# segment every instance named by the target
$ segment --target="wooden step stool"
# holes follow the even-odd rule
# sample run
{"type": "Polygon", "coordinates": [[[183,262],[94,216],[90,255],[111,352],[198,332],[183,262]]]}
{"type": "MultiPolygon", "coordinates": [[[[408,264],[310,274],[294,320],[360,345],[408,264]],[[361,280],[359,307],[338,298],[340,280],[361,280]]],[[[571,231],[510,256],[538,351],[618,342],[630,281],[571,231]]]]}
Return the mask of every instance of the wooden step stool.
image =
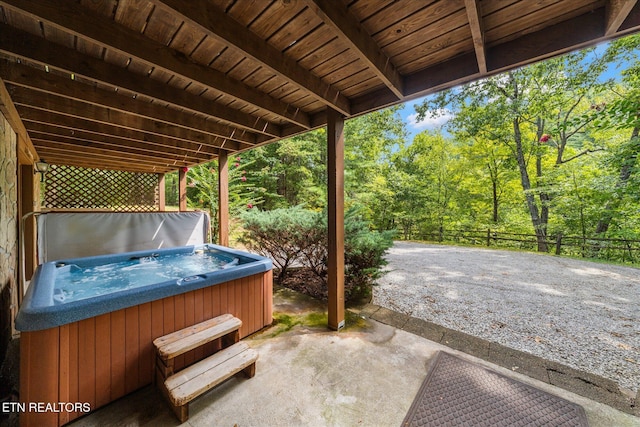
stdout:
{"type": "Polygon", "coordinates": [[[156,383],[168,400],[174,412],[181,422],[185,422],[188,418],[188,404],[192,400],[241,371],[249,378],[255,376],[255,363],[258,357],[257,353],[245,343],[239,342],[239,329],[242,324],[241,320],[236,318],[230,314],[225,314],[220,316],[158,338],[153,342],[156,349],[156,383]],[[177,356],[222,337],[222,350],[196,363],[177,372],[174,372],[174,360],[177,356]]]}

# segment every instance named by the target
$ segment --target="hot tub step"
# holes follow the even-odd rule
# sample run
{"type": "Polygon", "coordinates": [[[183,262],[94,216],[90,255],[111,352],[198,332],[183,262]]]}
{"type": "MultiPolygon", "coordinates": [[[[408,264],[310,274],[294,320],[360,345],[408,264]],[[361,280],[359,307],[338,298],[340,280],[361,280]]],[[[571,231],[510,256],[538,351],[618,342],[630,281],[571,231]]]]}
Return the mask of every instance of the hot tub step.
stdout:
{"type": "Polygon", "coordinates": [[[158,338],[153,341],[156,351],[156,383],[168,400],[177,417],[183,422],[188,419],[188,406],[189,402],[242,370],[249,378],[255,374],[255,362],[258,356],[256,352],[249,348],[247,344],[239,342],[239,329],[242,325],[242,321],[230,314],[225,314],[158,338]],[[174,374],[174,364],[176,357],[219,338],[221,339],[222,350],[174,374]]]}
{"type": "Polygon", "coordinates": [[[182,423],[188,419],[188,403],[242,370],[249,379],[255,375],[255,363],[258,357],[257,352],[249,347],[246,343],[239,342],[169,377],[164,383],[164,391],[175,413],[182,423]]]}
{"type": "Polygon", "coordinates": [[[239,329],[242,325],[242,321],[230,314],[225,314],[158,338],[153,341],[157,351],[158,356],[165,362],[200,346],[217,339],[230,334],[234,336],[227,337],[230,343],[239,341],[239,329]]]}

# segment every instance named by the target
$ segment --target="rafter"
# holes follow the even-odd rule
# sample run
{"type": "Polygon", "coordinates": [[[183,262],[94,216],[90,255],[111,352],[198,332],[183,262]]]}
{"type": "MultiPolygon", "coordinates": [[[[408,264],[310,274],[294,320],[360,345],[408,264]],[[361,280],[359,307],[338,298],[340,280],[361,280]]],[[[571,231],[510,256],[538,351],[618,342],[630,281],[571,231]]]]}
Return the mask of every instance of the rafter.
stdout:
{"type": "MultiPolygon", "coordinates": [[[[85,119],[108,125],[113,125],[133,130],[138,130],[162,137],[167,137],[205,146],[219,148],[225,140],[219,137],[199,133],[193,130],[179,127],[141,117],[127,114],[107,108],[89,104],[39,91],[20,87],[10,87],[11,96],[17,106],[27,106],[41,110],[59,113],[72,117],[85,119]]],[[[248,144],[243,146],[236,142],[227,148],[241,149],[253,146],[248,144]]]]}
{"type": "Polygon", "coordinates": [[[341,41],[349,46],[358,56],[394,94],[399,99],[403,99],[403,79],[391,61],[380,49],[363,27],[353,16],[343,2],[328,0],[305,0],[306,5],[339,35],[341,41]]]}
{"type": "Polygon", "coordinates": [[[545,59],[553,55],[558,55],[569,51],[577,46],[585,46],[591,41],[600,37],[604,34],[604,8],[573,18],[532,33],[526,34],[519,38],[487,49],[487,65],[490,73],[496,73],[545,59]]]}
{"type": "Polygon", "coordinates": [[[199,132],[200,136],[194,137],[196,141],[204,141],[211,138],[218,137],[238,142],[251,144],[255,143],[255,136],[217,123],[199,119],[191,114],[170,109],[161,106],[140,101],[95,87],[88,86],[64,77],[23,65],[0,60],[0,77],[15,85],[62,96],[98,106],[103,106],[136,116],[153,119],[164,123],[181,127],[199,132]]]}
{"type": "MultiPolygon", "coordinates": [[[[269,111],[299,125],[306,126],[308,121],[306,114],[228,77],[222,73],[212,69],[195,63],[175,54],[171,49],[94,12],[64,0],[52,0],[45,2],[34,0],[7,0],[0,3],[9,8],[26,14],[75,35],[87,38],[104,47],[147,63],[150,68],[157,68],[182,77],[188,81],[193,80],[205,86],[269,111]]],[[[264,128],[268,130],[271,125],[261,118],[248,116],[243,113],[234,113],[228,108],[202,98],[201,103],[207,104],[210,114],[235,125],[258,131],[264,128]]],[[[277,132],[277,128],[268,132],[277,132]]]]}
{"type": "Polygon", "coordinates": [[[163,165],[151,164],[138,164],[131,162],[126,163],[121,161],[114,161],[103,159],[94,159],[88,156],[80,157],[72,154],[60,153],[59,151],[49,150],[45,147],[39,147],[42,159],[46,159],[47,163],[89,168],[97,169],[116,170],[120,170],[132,172],[155,173],[168,173],[176,170],[176,167],[168,167],[163,165]]]}
{"type": "MultiPolygon", "coordinates": [[[[98,147],[94,145],[86,145],[80,146],[77,144],[62,142],[53,138],[44,137],[33,139],[35,146],[39,149],[46,149],[52,152],[69,155],[77,154],[80,147],[83,155],[90,157],[94,160],[110,160],[116,162],[123,162],[122,150],[116,150],[109,148],[98,147]]],[[[139,165],[144,164],[169,167],[175,169],[182,167],[189,166],[189,163],[179,159],[174,159],[166,156],[164,157],[154,156],[147,154],[139,154],[132,150],[127,150],[126,163],[130,162],[134,162],[139,165]]]]}
{"type": "MultiPolygon", "coordinates": [[[[488,76],[505,70],[530,63],[547,57],[553,53],[568,51],[572,46],[581,45],[604,34],[603,19],[604,7],[591,13],[582,15],[533,33],[527,34],[517,39],[486,49],[488,76]]],[[[405,77],[405,95],[407,100],[434,93],[440,90],[474,80],[481,76],[475,54],[465,54],[405,77]]],[[[352,100],[354,115],[366,113],[395,104],[395,100],[384,91],[379,90],[352,100]]],[[[295,134],[295,129],[284,127],[283,135],[295,134]]]]}
{"type": "Polygon", "coordinates": [[[615,34],[629,14],[633,9],[637,2],[637,0],[608,0],[606,8],[606,29],[605,34],[607,37],[615,34]]]}
{"type": "Polygon", "coordinates": [[[486,54],[485,49],[484,34],[482,22],[482,17],[480,9],[480,5],[478,0],[465,0],[465,6],[472,36],[479,69],[481,74],[487,74],[486,54]]]}
{"type": "MultiPolygon", "coordinates": [[[[0,38],[0,50],[24,58],[28,58],[43,65],[53,66],[69,73],[88,78],[109,85],[128,89],[135,93],[142,94],[178,107],[219,119],[253,132],[266,133],[273,136],[279,136],[280,128],[262,119],[226,107],[220,104],[175,88],[141,75],[134,74],[124,69],[78,52],[74,50],[50,43],[40,38],[3,26],[0,30],[8,36],[0,38]]],[[[226,130],[227,135],[234,130],[226,130]]]]}
{"type": "MultiPolygon", "coordinates": [[[[77,158],[83,157],[83,147],[108,159],[121,149],[123,166],[128,156],[152,159],[160,165],[184,163],[196,164],[215,157],[219,151],[239,152],[326,125],[327,107],[353,117],[602,41],[640,30],[640,2],[636,0],[574,0],[575,7],[558,1],[547,7],[514,0],[498,11],[482,0],[424,1],[409,6],[389,0],[357,1],[346,0],[242,1],[231,1],[227,9],[212,0],[165,0],[115,1],[109,8],[71,0],[0,0],[0,110],[23,124],[21,137],[37,139],[39,152],[49,143],[59,156],[70,156],[74,147],[78,147],[77,158]]],[[[31,161],[27,153],[20,153],[20,161],[31,161]]]]}
{"type": "Polygon", "coordinates": [[[140,131],[136,131],[118,126],[103,124],[90,120],[42,110],[27,106],[19,106],[18,110],[28,130],[31,130],[31,123],[45,124],[49,126],[63,128],[67,130],[66,135],[73,135],[79,131],[106,136],[117,137],[121,139],[133,142],[139,142],[167,146],[177,145],[179,147],[184,148],[188,146],[195,152],[201,151],[205,152],[210,151],[214,153],[217,152],[217,147],[210,147],[209,150],[199,144],[190,143],[165,136],[163,137],[140,131]]]}
{"type": "Polygon", "coordinates": [[[126,152],[133,150],[143,153],[148,153],[157,155],[163,158],[178,158],[190,161],[194,163],[198,163],[209,159],[217,154],[218,150],[198,150],[199,147],[179,141],[170,141],[166,144],[152,143],[145,141],[136,141],[129,138],[117,136],[101,134],[90,131],[85,131],[78,129],[70,129],[66,127],[53,126],[46,123],[29,122],[29,134],[33,135],[34,139],[46,139],[77,144],[79,147],[86,146],[111,147],[126,152]]]}
{"type": "Polygon", "coordinates": [[[245,27],[227,16],[222,10],[218,10],[205,0],[192,0],[187,2],[180,0],[149,0],[154,4],[174,14],[179,14],[186,22],[203,30],[207,35],[232,46],[238,49],[255,61],[309,93],[321,102],[348,116],[350,115],[350,109],[349,100],[336,89],[308,71],[245,27]]]}

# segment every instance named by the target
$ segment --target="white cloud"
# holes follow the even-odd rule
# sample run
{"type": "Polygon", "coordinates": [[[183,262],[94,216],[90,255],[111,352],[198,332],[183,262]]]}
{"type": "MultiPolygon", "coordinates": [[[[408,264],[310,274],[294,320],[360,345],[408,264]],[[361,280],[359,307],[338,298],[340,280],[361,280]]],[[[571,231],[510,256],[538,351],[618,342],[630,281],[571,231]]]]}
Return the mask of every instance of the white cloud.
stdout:
{"type": "Polygon", "coordinates": [[[409,127],[415,130],[420,131],[427,129],[435,129],[441,127],[453,118],[453,114],[447,110],[438,110],[433,118],[429,111],[422,120],[418,121],[417,118],[417,113],[412,114],[408,115],[406,119],[409,127]]]}

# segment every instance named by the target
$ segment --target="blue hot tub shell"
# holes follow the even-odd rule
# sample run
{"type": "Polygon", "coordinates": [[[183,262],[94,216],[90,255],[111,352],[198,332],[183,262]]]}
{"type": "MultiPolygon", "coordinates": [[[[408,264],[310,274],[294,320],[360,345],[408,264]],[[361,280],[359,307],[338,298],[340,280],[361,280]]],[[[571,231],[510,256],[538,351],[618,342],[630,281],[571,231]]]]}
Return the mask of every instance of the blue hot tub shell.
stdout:
{"type": "Polygon", "coordinates": [[[41,264],[35,272],[16,319],[16,329],[22,331],[34,331],[47,329],[122,309],[245,277],[266,272],[272,269],[272,262],[268,258],[212,244],[105,255],[54,261],[41,264]],[[170,280],[136,288],[121,290],[112,293],[60,304],[56,304],[53,296],[59,265],[75,265],[82,268],[122,262],[135,258],[150,257],[161,257],[165,255],[194,253],[201,250],[217,252],[238,259],[237,265],[211,272],[203,272],[184,278],[170,280]]]}

